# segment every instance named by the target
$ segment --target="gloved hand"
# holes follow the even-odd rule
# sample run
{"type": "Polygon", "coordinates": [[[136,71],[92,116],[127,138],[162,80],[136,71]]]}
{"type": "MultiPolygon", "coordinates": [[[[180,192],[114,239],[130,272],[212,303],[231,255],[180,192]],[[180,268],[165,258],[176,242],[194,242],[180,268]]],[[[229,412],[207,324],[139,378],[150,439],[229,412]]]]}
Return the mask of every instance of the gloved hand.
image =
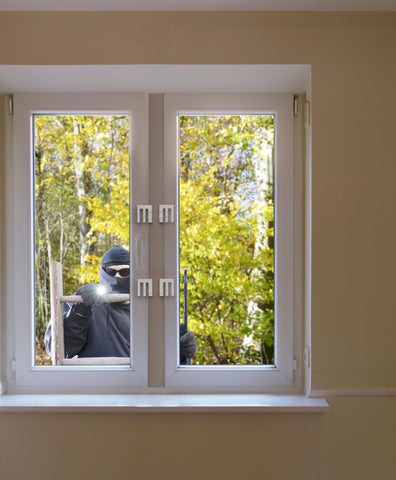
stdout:
{"type": "Polygon", "coordinates": [[[196,342],[194,334],[191,332],[186,332],[184,325],[180,325],[180,364],[185,365],[190,364],[190,361],[194,356],[196,352],[196,342]]]}
{"type": "Polygon", "coordinates": [[[105,303],[106,293],[109,293],[111,289],[109,285],[97,284],[88,284],[81,287],[77,290],[76,294],[81,296],[85,305],[89,306],[91,308],[100,306],[105,303]],[[97,289],[100,285],[101,289],[97,289]]]}

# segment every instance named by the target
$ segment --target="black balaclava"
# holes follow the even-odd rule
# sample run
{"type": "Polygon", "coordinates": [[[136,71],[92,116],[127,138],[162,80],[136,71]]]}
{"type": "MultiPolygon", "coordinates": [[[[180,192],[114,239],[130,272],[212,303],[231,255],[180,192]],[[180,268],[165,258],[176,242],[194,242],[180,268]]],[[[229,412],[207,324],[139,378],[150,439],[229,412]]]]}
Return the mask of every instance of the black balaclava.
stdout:
{"type": "Polygon", "coordinates": [[[100,283],[105,283],[110,285],[113,291],[116,291],[120,293],[130,293],[130,277],[126,278],[119,278],[113,277],[106,272],[103,267],[115,265],[130,265],[130,254],[128,250],[120,246],[115,246],[106,252],[103,256],[101,260],[101,266],[99,274],[100,283]]]}

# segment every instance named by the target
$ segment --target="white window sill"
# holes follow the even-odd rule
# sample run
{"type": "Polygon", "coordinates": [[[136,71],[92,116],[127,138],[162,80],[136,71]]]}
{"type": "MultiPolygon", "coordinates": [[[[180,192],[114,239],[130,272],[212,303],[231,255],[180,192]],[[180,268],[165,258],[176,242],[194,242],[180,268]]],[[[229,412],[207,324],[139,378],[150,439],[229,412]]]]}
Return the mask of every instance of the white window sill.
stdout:
{"type": "Polygon", "coordinates": [[[82,412],[89,413],[94,412],[141,413],[170,412],[168,413],[213,412],[223,413],[234,412],[287,413],[327,413],[330,407],[324,398],[308,398],[303,395],[236,394],[107,394],[101,395],[85,394],[71,395],[41,394],[6,394],[0,397],[0,413],[13,412],[82,412]]]}

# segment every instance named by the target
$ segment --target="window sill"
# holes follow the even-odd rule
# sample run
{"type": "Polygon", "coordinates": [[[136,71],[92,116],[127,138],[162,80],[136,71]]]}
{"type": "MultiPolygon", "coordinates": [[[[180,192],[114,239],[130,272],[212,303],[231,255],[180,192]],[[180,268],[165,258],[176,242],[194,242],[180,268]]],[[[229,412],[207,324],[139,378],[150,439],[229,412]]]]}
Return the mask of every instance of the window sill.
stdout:
{"type": "Polygon", "coordinates": [[[303,395],[234,394],[109,394],[99,395],[85,394],[56,395],[6,394],[0,397],[0,413],[15,412],[79,412],[92,413],[101,412],[132,413],[146,413],[167,412],[172,413],[209,412],[226,413],[230,412],[237,413],[327,413],[330,407],[324,398],[308,398],[303,395]]]}

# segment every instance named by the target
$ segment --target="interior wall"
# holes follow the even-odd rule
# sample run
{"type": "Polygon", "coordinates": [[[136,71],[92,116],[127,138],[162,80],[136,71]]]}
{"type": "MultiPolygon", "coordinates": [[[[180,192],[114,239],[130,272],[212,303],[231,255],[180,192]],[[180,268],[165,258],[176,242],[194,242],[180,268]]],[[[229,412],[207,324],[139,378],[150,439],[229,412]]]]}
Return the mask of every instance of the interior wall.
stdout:
{"type": "Polygon", "coordinates": [[[396,13],[194,12],[56,12],[26,13],[2,12],[0,16],[0,46],[0,64],[290,64],[312,64],[312,294],[311,303],[312,369],[312,389],[327,394],[331,408],[329,414],[21,414],[0,414],[0,478],[28,478],[75,477],[94,478],[123,477],[133,472],[137,478],[226,478],[230,480],[268,475],[272,479],[365,479],[390,477],[396,468],[393,452],[396,408],[394,398],[379,395],[394,391],[396,374],[395,337],[395,245],[394,199],[396,103],[394,88],[396,81],[395,53],[396,13]]]}

